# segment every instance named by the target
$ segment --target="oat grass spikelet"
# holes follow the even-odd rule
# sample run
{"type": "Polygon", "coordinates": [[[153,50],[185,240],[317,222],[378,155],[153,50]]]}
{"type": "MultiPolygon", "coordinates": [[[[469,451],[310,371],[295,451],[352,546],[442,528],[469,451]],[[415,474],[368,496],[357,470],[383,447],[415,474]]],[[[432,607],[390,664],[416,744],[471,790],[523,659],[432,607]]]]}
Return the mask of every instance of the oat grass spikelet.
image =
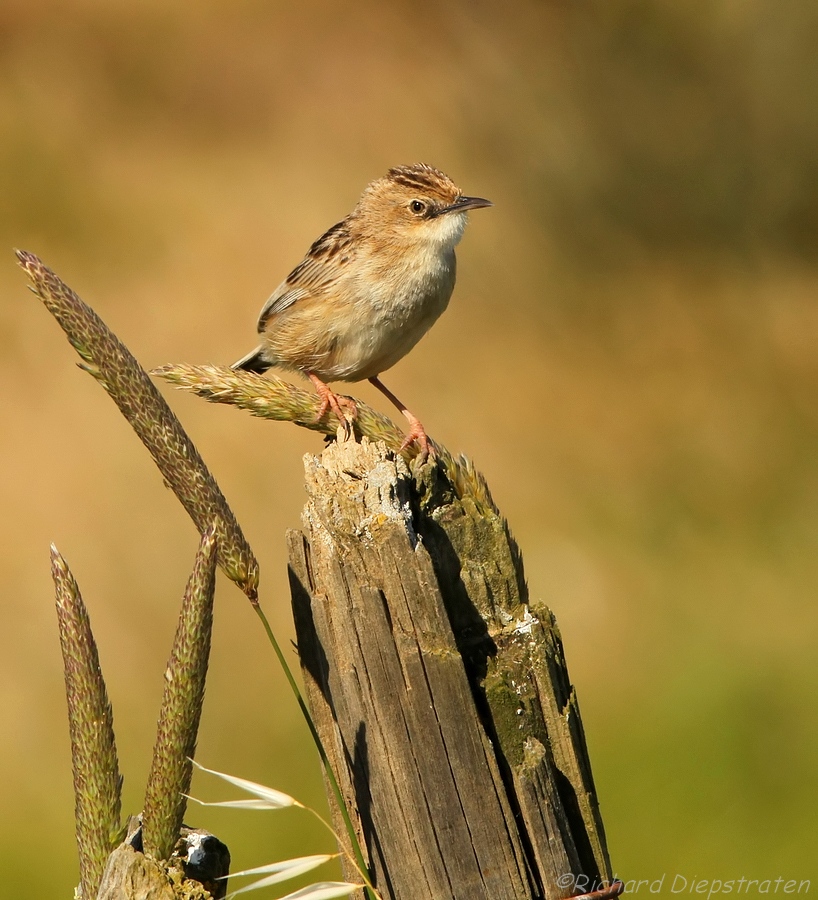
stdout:
{"type": "Polygon", "coordinates": [[[52,544],[51,551],[51,568],[55,589],[60,641],[62,650],[69,722],[75,801],[75,823],[80,869],[81,896],[86,900],[96,897],[107,859],[116,842],[120,824],[121,783],[113,727],[113,717],[87,612],[77,584],[64,559],[52,544]]]}
{"type": "Polygon", "coordinates": [[[151,768],[147,786],[143,815],[143,842],[146,853],[158,860],[168,860],[179,836],[186,806],[185,796],[189,793],[194,753],[203,702],[211,641],[216,559],[215,535],[211,528],[202,538],[193,569],[185,591],[177,629],[165,674],[165,686],[151,768]]]}
{"type": "Polygon", "coordinates": [[[150,453],[165,479],[185,508],[202,535],[215,523],[218,547],[218,560],[227,575],[255,602],[258,588],[258,564],[233,514],[215,480],[179,421],[144,370],[126,347],[91,308],[34,254],[17,250],[16,254],[20,265],[32,282],[33,290],[56,319],[83,361],[81,366],[98,380],[112,398],[150,453]]]}

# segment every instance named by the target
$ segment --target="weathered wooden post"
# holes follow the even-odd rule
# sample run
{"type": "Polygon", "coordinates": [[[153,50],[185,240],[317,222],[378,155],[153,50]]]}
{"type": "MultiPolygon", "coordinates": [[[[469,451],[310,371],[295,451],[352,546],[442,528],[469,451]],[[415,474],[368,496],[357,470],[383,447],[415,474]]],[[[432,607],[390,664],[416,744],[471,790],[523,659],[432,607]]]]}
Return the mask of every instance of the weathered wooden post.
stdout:
{"type": "Polygon", "coordinates": [[[599,896],[616,896],[622,885],[614,885],[576,698],[568,677],[560,636],[550,610],[529,602],[520,555],[481,478],[465,461],[449,457],[411,472],[403,460],[380,444],[346,442],[329,445],[320,456],[306,458],[307,501],[301,531],[288,534],[292,596],[300,655],[312,712],[352,813],[377,888],[385,900],[514,900],[567,897],[596,890],[599,896]]]}

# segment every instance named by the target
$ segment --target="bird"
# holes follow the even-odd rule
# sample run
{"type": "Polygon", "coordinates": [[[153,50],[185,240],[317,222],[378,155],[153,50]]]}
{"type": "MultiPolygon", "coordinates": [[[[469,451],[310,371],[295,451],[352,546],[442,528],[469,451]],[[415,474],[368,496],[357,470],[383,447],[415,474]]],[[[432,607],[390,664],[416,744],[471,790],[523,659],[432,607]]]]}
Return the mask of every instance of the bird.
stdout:
{"type": "Polygon", "coordinates": [[[269,297],[257,319],[261,342],[254,350],[233,364],[232,369],[263,373],[273,366],[301,373],[311,381],[320,399],[316,422],[331,409],[349,430],[345,407],[353,419],[357,410],[352,399],[335,393],[327,383],[368,381],[386,396],[407,419],[409,426],[401,450],[416,442],[423,460],[429,456],[430,442],[423,424],[380,380],[381,373],[391,368],[417,344],[448,306],[456,281],[455,249],[464,232],[470,210],[493,206],[489,200],[464,194],[448,176],[433,166],[422,163],[394,167],[366,186],[352,212],[314,241],[303,259],[269,297]]]}

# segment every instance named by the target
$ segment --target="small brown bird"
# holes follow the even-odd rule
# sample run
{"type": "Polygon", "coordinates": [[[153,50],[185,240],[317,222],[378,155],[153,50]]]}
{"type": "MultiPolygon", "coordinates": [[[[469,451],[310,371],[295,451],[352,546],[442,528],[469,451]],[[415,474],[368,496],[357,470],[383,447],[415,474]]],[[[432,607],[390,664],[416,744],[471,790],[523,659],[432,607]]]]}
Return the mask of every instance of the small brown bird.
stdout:
{"type": "Polygon", "coordinates": [[[306,256],[267,300],[258,321],[262,344],[232,367],[261,373],[274,366],[300,371],[311,380],[321,399],[318,420],[331,408],[344,423],[343,405],[355,412],[353,402],[334,393],[325,382],[368,380],[399,408],[410,424],[403,447],[416,440],[425,458],[430,448],[423,424],[379,381],[379,376],[409,352],[447,307],[456,279],[455,247],[462,237],[469,210],[493,205],[485,199],[465,196],[445,174],[425,163],[394,168],[367,186],[353,211],[313,243],[306,256]]]}

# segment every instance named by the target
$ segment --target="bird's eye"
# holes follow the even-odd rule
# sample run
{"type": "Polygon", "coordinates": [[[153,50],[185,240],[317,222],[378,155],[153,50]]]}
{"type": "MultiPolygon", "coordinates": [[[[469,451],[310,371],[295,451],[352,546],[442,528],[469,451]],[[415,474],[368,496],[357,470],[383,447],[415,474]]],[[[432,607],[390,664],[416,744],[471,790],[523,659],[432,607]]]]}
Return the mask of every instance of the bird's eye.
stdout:
{"type": "Polygon", "coordinates": [[[419,200],[413,200],[410,204],[410,208],[414,213],[419,214],[424,212],[426,208],[426,204],[419,200]]]}

